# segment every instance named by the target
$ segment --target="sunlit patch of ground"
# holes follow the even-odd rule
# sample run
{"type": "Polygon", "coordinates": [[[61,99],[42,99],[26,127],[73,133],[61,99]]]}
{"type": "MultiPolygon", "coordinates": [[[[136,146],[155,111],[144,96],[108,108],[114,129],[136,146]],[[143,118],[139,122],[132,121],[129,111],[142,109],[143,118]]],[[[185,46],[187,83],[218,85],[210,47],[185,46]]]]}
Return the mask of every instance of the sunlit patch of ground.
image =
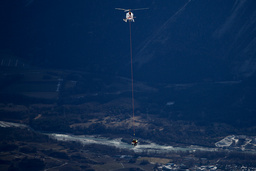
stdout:
{"type": "Polygon", "coordinates": [[[151,163],[152,164],[157,164],[155,163],[161,164],[165,164],[173,161],[170,159],[164,158],[150,157],[142,157],[140,158],[136,161],[142,162],[143,161],[147,161],[151,163]]]}

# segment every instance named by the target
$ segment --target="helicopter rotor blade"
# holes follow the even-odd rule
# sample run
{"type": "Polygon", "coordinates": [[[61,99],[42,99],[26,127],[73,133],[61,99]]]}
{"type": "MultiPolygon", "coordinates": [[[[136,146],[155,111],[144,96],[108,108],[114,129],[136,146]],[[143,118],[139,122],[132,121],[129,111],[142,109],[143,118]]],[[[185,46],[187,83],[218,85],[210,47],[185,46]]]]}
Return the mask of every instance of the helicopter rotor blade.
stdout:
{"type": "Polygon", "coordinates": [[[121,10],[125,11],[129,9],[118,8],[114,8],[117,10],[121,10]]]}
{"type": "Polygon", "coordinates": [[[118,8],[114,8],[117,10],[123,10],[124,12],[128,12],[129,11],[130,12],[134,10],[145,10],[150,8],[144,8],[132,9],[128,9],[118,8]]]}
{"type": "Polygon", "coordinates": [[[145,10],[150,8],[139,8],[137,9],[130,9],[133,10],[145,10]]]}

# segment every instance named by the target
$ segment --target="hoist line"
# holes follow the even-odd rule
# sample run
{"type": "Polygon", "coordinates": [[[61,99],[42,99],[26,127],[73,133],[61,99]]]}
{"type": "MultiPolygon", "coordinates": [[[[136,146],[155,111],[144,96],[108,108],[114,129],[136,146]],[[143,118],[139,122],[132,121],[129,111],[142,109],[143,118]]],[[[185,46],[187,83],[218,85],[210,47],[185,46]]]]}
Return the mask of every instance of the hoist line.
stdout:
{"type": "Polygon", "coordinates": [[[132,86],[131,84],[132,88],[132,114],[133,112],[132,124],[134,135],[135,137],[135,133],[134,120],[134,92],[133,77],[133,67],[132,52],[132,42],[131,27],[131,22],[129,22],[130,39],[130,48],[131,64],[131,82],[132,86]]]}

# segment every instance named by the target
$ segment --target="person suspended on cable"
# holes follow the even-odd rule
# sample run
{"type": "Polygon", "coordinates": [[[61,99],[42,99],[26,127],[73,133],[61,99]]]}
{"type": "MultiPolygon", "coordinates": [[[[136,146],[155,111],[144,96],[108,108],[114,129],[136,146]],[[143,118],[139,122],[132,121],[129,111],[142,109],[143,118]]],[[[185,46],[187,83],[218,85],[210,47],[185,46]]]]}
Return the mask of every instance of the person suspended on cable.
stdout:
{"type": "Polygon", "coordinates": [[[133,139],[131,143],[133,146],[137,146],[138,142],[138,140],[137,139],[133,139]]]}

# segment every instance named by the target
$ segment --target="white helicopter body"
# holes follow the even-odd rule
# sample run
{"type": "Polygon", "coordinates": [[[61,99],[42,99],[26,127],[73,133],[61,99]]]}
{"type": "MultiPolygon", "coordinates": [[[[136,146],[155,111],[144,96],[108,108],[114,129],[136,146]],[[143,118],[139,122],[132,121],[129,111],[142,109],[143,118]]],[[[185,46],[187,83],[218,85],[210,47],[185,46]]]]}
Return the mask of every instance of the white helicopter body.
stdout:
{"type": "Polygon", "coordinates": [[[128,21],[131,22],[135,22],[134,18],[136,18],[132,12],[130,11],[133,10],[144,10],[149,8],[145,8],[133,9],[129,9],[115,8],[115,9],[119,10],[123,10],[124,12],[128,12],[126,14],[126,18],[122,20],[126,22],[128,21]]]}
{"type": "Polygon", "coordinates": [[[127,12],[126,15],[126,19],[123,19],[123,21],[128,22],[126,21],[135,22],[134,18],[134,14],[131,12],[127,12]]]}

